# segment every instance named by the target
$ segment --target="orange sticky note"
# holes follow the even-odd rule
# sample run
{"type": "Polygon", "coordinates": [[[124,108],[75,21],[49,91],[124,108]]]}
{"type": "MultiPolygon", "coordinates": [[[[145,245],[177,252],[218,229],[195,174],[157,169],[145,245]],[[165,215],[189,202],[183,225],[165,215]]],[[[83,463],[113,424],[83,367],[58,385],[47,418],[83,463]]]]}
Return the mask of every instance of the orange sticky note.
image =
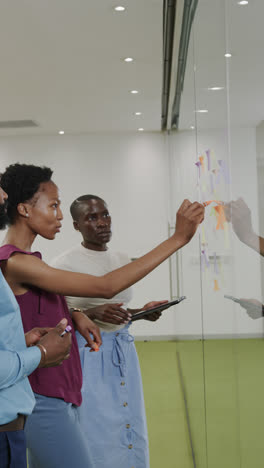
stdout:
{"type": "Polygon", "coordinates": [[[214,291],[219,291],[220,289],[218,284],[218,280],[216,278],[214,281],[214,291]]]}
{"type": "Polygon", "coordinates": [[[214,207],[215,213],[216,211],[217,219],[217,223],[216,230],[220,230],[218,229],[224,230],[224,224],[226,221],[225,213],[224,211],[224,207],[221,205],[217,205],[219,206],[214,207]]]}
{"type": "Polygon", "coordinates": [[[199,158],[200,164],[201,162],[202,171],[206,170],[205,169],[204,158],[204,156],[200,156],[199,158]]]}

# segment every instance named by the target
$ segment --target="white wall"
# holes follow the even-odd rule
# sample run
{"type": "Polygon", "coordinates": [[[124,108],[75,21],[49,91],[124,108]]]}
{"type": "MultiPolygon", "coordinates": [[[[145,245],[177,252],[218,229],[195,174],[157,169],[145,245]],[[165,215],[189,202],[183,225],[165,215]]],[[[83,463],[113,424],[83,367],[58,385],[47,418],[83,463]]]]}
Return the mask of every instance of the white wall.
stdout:
{"type": "MultiPolygon", "coordinates": [[[[168,236],[168,169],[165,138],[160,134],[142,134],[92,134],[84,136],[25,137],[0,138],[0,171],[12,163],[16,162],[50,166],[54,171],[53,179],[59,185],[64,215],[63,228],[54,241],[48,241],[44,239],[37,239],[33,248],[41,251],[45,260],[49,261],[64,250],[81,241],[79,236],[73,229],[68,207],[76,197],[86,193],[97,194],[106,200],[109,206],[113,222],[113,238],[111,244],[113,249],[127,252],[131,258],[139,256],[152,248],[168,236]]],[[[169,298],[169,271],[167,261],[147,278],[134,287],[134,299],[131,305],[140,306],[151,300],[165,299],[169,298]]],[[[144,321],[134,325],[136,335],[164,335],[171,333],[172,315],[169,311],[160,322],[154,324],[144,321]]]]}
{"type": "MultiPolygon", "coordinates": [[[[85,193],[98,194],[108,202],[113,221],[113,238],[111,244],[113,249],[127,252],[130,257],[137,257],[153,247],[168,236],[168,220],[173,227],[175,220],[175,212],[183,198],[197,199],[197,170],[194,164],[196,159],[196,142],[194,133],[186,131],[174,134],[168,138],[159,134],[94,134],[83,136],[26,137],[0,138],[0,171],[10,163],[21,162],[50,166],[54,171],[54,179],[60,189],[64,214],[63,229],[54,241],[36,239],[35,248],[41,251],[45,260],[49,261],[56,255],[80,241],[78,233],[73,230],[68,208],[73,199],[85,193]]],[[[232,237],[232,254],[228,253],[228,263],[223,265],[225,283],[221,292],[215,294],[210,284],[210,277],[202,275],[201,283],[199,234],[179,254],[179,279],[180,291],[176,289],[175,256],[173,262],[173,295],[182,294],[187,295],[187,301],[164,313],[162,319],[155,323],[142,321],[132,326],[137,337],[161,336],[198,337],[254,335],[262,333],[262,321],[253,321],[237,306],[223,298],[223,294],[261,299],[260,257],[232,237]]],[[[256,140],[255,129],[232,130],[232,147],[231,162],[232,184],[229,196],[233,198],[243,196],[252,210],[254,227],[258,229],[258,211],[256,163],[256,140]]],[[[166,299],[170,297],[169,263],[165,263],[134,287],[134,299],[131,306],[140,306],[151,300],[166,299]]],[[[202,152],[207,148],[213,148],[219,159],[224,158],[227,152],[226,134],[221,131],[199,132],[198,152],[202,152]]]]}

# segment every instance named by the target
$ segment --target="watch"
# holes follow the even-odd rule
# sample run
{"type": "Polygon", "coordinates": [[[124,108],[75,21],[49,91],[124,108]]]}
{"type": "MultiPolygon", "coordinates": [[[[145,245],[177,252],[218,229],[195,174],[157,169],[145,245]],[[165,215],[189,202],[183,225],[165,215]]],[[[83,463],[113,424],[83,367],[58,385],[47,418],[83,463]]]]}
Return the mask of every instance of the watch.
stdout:
{"type": "Polygon", "coordinates": [[[72,313],[75,312],[81,312],[82,314],[83,310],[83,309],[75,307],[70,307],[69,310],[70,315],[72,316],[72,313]]]}

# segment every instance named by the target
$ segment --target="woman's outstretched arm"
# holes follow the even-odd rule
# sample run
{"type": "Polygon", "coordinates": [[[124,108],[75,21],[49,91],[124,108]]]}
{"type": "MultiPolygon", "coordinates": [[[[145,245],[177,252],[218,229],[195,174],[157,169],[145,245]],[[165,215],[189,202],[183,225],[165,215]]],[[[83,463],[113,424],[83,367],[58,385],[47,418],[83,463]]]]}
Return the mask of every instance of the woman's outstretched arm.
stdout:
{"type": "Polygon", "coordinates": [[[131,263],[100,277],[85,274],[70,272],[53,268],[35,256],[16,253],[3,265],[3,271],[7,281],[16,294],[16,289],[19,285],[30,286],[35,286],[48,291],[68,296],[89,297],[98,297],[111,298],[121,291],[136,283],[152,271],[166,259],[190,241],[195,233],[199,225],[204,220],[204,207],[197,202],[193,203],[185,199],[177,213],[176,226],[174,234],[145,255],[131,263]]]}

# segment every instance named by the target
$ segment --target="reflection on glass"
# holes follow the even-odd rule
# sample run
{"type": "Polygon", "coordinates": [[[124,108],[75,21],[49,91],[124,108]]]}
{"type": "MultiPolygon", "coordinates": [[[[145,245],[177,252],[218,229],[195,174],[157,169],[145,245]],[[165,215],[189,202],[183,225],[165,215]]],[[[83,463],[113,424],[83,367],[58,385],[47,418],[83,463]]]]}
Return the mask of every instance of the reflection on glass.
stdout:
{"type": "Polygon", "coordinates": [[[263,463],[262,434],[264,380],[262,371],[264,354],[263,340],[264,242],[264,136],[262,96],[264,66],[260,59],[263,40],[262,20],[264,11],[264,3],[259,0],[252,2],[245,8],[230,0],[200,0],[193,25],[181,104],[179,130],[170,134],[170,171],[173,201],[183,197],[200,200],[206,207],[206,219],[200,230],[199,242],[195,238],[189,247],[180,253],[179,293],[188,296],[184,316],[177,319],[178,336],[177,351],[181,364],[185,402],[188,409],[185,414],[186,424],[190,426],[189,436],[193,466],[214,468],[227,467],[261,467],[263,463]],[[186,335],[194,340],[186,341],[186,335]]]}
{"type": "Polygon", "coordinates": [[[231,0],[199,0],[193,25],[186,70],[184,90],[182,96],[179,131],[170,135],[170,161],[172,174],[179,184],[173,193],[174,198],[185,196],[200,200],[206,207],[206,219],[200,230],[199,242],[193,241],[189,249],[182,253],[181,292],[192,298],[187,314],[189,319],[178,332],[189,329],[189,334],[197,339],[200,331],[201,342],[195,341],[197,348],[194,352],[192,343],[187,341],[179,342],[178,347],[180,353],[190,416],[190,424],[197,467],[261,467],[263,463],[261,435],[264,412],[262,401],[264,382],[262,368],[264,355],[263,342],[263,282],[264,224],[263,220],[264,180],[264,132],[259,102],[263,93],[259,73],[263,76],[263,65],[259,60],[260,44],[263,40],[263,30],[260,19],[264,12],[263,2],[257,1],[243,8],[231,0]],[[197,360],[196,367],[199,371],[200,386],[198,390],[201,413],[194,412],[193,397],[197,383],[197,374],[189,371],[194,355],[197,360]],[[245,38],[245,30],[249,32],[249,37],[245,38]],[[203,397],[204,403],[203,409],[201,403],[203,397]]]}

